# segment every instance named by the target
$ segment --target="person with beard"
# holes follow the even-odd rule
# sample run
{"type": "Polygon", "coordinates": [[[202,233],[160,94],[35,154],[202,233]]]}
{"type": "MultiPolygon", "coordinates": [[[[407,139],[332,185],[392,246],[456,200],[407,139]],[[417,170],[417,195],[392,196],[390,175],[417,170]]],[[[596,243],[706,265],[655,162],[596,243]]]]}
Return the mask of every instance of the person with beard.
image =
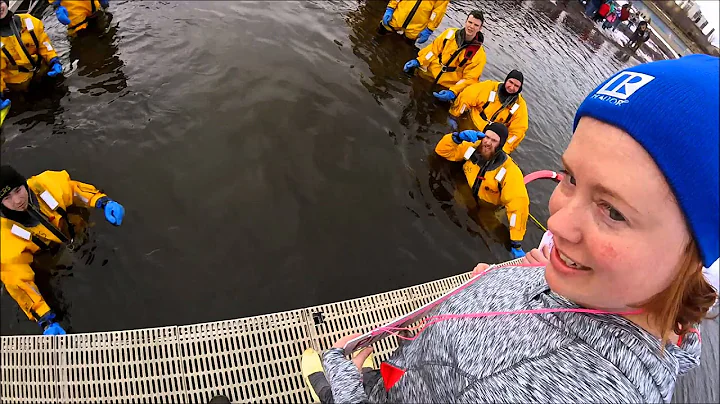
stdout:
{"type": "Polygon", "coordinates": [[[7,291],[29,318],[37,322],[45,335],[56,335],[65,334],[64,329],[57,323],[55,315],[39,291],[35,283],[34,273],[30,265],[34,260],[33,256],[40,251],[54,251],[57,246],[71,243],[74,236],[74,230],[67,217],[66,209],[72,205],[98,208],[103,210],[107,221],[114,225],[121,226],[125,208],[92,185],[72,180],[66,171],[46,171],[36,176],[27,179],[9,165],[2,165],[0,169],[0,231],[0,277],[7,291]]]}
{"type": "Polygon", "coordinates": [[[440,140],[435,149],[437,154],[450,161],[461,161],[466,160],[463,166],[463,170],[476,200],[483,201],[492,205],[505,207],[509,225],[511,244],[511,257],[515,259],[525,256],[521,243],[526,231],[526,225],[529,214],[529,198],[521,170],[512,159],[502,149],[508,138],[508,130],[505,125],[496,122],[487,124],[482,131],[468,130],[447,134],[440,140]]]}
{"type": "MultiPolygon", "coordinates": [[[[509,135],[507,141],[503,147],[503,151],[508,154],[512,153],[517,148],[524,138],[529,125],[527,105],[521,93],[524,80],[522,72],[514,69],[508,74],[503,82],[488,80],[471,85],[461,92],[450,110],[450,114],[454,117],[459,117],[468,112],[476,128],[482,128],[492,122],[498,122],[508,127],[509,135]]],[[[457,122],[452,117],[449,122],[453,130],[457,130],[457,122]]]]}
{"type": "Polygon", "coordinates": [[[430,44],[418,53],[418,57],[407,62],[403,68],[405,72],[411,74],[419,67],[422,76],[448,89],[432,93],[435,97],[443,101],[452,101],[465,87],[478,82],[486,63],[486,55],[483,45],[484,38],[481,30],[484,23],[484,15],[480,10],[474,10],[468,16],[464,28],[460,29],[454,28],[447,29],[430,44]]]}
{"type": "Polygon", "coordinates": [[[68,35],[73,36],[97,22],[99,17],[103,15],[105,10],[109,5],[109,0],[47,0],[54,8],[56,17],[60,23],[67,26],[68,35]]]}
{"type": "Polygon", "coordinates": [[[380,25],[378,31],[381,35],[390,32],[395,32],[402,35],[409,40],[414,41],[417,39],[418,44],[425,43],[440,24],[445,14],[449,0],[391,0],[388,4],[380,25]]]}
{"type": "Polygon", "coordinates": [[[62,74],[63,67],[53,47],[41,21],[29,14],[14,14],[9,8],[7,0],[0,0],[0,34],[2,42],[2,50],[0,54],[0,93],[3,93],[3,98],[0,102],[5,106],[4,94],[5,90],[16,91],[25,91],[33,78],[42,71],[46,70],[45,63],[49,69],[46,75],[54,77],[62,74]]]}

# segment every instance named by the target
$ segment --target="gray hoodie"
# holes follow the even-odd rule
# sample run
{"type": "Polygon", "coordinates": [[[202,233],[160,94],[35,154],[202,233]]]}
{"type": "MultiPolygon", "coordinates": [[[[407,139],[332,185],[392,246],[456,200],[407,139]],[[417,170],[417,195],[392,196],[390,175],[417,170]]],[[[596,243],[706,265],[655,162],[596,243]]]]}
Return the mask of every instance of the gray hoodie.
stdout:
{"type": "MultiPolygon", "coordinates": [[[[659,340],[621,316],[577,313],[552,313],[547,314],[517,314],[492,317],[445,320],[430,326],[413,341],[405,344],[395,351],[387,363],[406,372],[388,390],[380,377],[364,387],[357,367],[344,357],[341,349],[327,350],[323,356],[323,364],[336,403],[382,402],[428,403],[529,402],[606,402],[670,402],[676,378],[699,364],[700,344],[697,334],[685,335],[680,347],[669,343],[661,355],[659,340]]],[[[574,304],[551,291],[545,281],[543,267],[507,267],[493,270],[439,305],[431,315],[556,308],[580,308],[574,304]]]]}

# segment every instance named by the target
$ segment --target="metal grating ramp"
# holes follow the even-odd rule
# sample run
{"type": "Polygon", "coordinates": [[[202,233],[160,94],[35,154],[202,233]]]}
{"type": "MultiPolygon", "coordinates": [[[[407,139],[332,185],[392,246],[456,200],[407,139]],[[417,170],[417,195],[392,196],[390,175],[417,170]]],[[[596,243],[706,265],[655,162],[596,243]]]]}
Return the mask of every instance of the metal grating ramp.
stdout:
{"type": "MultiPolygon", "coordinates": [[[[57,338],[58,348],[59,402],[81,403],[101,399],[105,402],[123,403],[134,402],[157,402],[168,403],[187,402],[182,369],[178,367],[177,336],[176,326],[159,328],[87,334],[79,334],[57,338]]],[[[22,397],[7,397],[3,396],[1,400],[9,402],[22,397]]],[[[7,362],[3,362],[3,367],[7,366],[7,362]]]]}
{"type": "Polygon", "coordinates": [[[3,337],[0,343],[1,349],[2,369],[0,383],[0,402],[9,402],[55,403],[60,401],[58,372],[59,368],[58,358],[59,354],[54,343],[58,341],[52,337],[42,336],[19,336],[15,337],[3,337]]]}
{"type": "MultiPolygon", "coordinates": [[[[295,403],[312,401],[301,377],[300,358],[304,349],[311,346],[320,351],[329,347],[340,337],[357,332],[366,332],[419,307],[469,279],[471,274],[467,273],[429,283],[352,300],[285,312],[211,323],[111,332],[76,334],[56,337],[36,336],[4,336],[0,338],[2,366],[0,382],[0,401],[4,403],[45,402],[82,403],[91,402],[136,403],[207,403],[216,394],[224,394],[234,402],[272,402],[295,403]]],[[[387,338],[375,346],[375,365],[387,358],[398,344],[393,338],[387,338]]]]}
{"type": "Polygon", "coordinates": [[[216,394],[223,393],[234,402],[283,402],[296,403],[312,401],[309,392],[305,389],[300,370],[300,355],[311,343],[304,309],[286,312],[235,320],[178,327],[178,343],[181,362],[187,389],[187,402],[206,403],[216,394]]]}

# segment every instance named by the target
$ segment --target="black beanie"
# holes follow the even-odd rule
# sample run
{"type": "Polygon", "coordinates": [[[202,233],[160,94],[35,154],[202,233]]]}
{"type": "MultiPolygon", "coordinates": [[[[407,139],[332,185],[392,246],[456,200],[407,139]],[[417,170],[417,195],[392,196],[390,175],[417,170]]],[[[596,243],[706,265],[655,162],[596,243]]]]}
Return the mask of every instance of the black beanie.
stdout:
{"type": "Polygon", "coordinates": [[[507,127],[503,124],[495,122],[487,124],[482,132],[487,133],[487,131],[492,131],[497,134],[500,138],[500,142],[497,151],[501,151],[506,142],[508,137],[508,131],[507,127]]]}
{"type": "Polygon", "coordinates": [[[0,200],[4,199],[12,190],[18,187],[26,184],[26,178],[16,171],[12,166],[8,165],[2,165],[0,168],[0,200]]]}
{"type": "Polygon", "coordinates": [[[524,81],[524,77],[522,73],[518,70],[514,69],[506,76],[505,83],[510,79],[517,79],[521,84],[519,90],[514,94],[517,94],[521,92],[524,81]]]}
{"type": "Polygon", "coordinates": [[[14,14],[10,8],[9,3],[7,0],[0,0],[0,2],[5,3],[7,6],[7,12],[6,16],[2,19],[0,19],[0,24],[4,26],[8,26],[14,15],[14,14]]]}

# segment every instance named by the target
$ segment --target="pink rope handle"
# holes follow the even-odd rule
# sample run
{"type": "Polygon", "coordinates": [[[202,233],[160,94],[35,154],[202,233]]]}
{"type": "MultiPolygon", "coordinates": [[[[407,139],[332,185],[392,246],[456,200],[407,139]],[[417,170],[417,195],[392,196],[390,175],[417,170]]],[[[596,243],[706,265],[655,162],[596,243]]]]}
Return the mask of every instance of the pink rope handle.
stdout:
{"type": "MultiPolygon", "coordinates": [[[[592,309],[564,308],[556,309],[532,309],[508,311],[498,311],[481,313],[447,314],[429,317],[420,324],[413,327],[398,327],[386,326],[380,327],[373,331],[372,335],[378,335],[386,332],[401,339],[411,341],[416,339],[429,326],[442,321],[469,318],[480,318],[504,315],[521,314],[543,314],[568,312],[573,313],[627,315],[641,314],[644,310],[638,310],[623,312],[617,312],[592,309]],[[403,336],[394,331],[417,331],[416,335],[411,337],[403,336]]],[[[454,295],[473,283],[479,278],[492,270],[503,267],[504,266],[493,266],[480,273],[464,285],[453,292],[445,296],[437,302],[438,305],[449,297],[454,295]]],[[[537,265],[531,264],[516,264],[517,267],[537,267],[537,265]]]]}
{"type": "MultiPolygon", "coordinates": [[[[433,306],[425,308],[421,313],[428,311],[435,307],[446,300],[450,297],[463,290],[473,283],[479,278],[487,273],[491,270],[508,266],[523,267],[536,267],[539,265],[531,264],[514,264],[510,265],[500,265],[492,266],[488,268],[484,271],[475,276],[470,280],[460,287],[454,291],[444,296],[436,302],[433,306]]],[[[389,329],[393,329],[394,327],[384,326],[376,329],[371,332],[371,335],[375,336],[381,334],[389,329]]]]}
{"type": "MultiPolygon", "coordinates": [[[[699,331],[695,328],[689,328],[688,331],[688,333],[692,333],[696,334],[698,338],[698,342],[702,343],[701,335],[699,331]]],[[[680,335],[678,339],[677,344],[679,346],[681,346],[683,339],[683,335],[680,335]]]]}
{"type": "Polygon", "coordinates": [[[621,312],[617,312],[589,309],[582,309],[560,308],[558,309],[534,309],[510,311],[502,311],[479,313],[453,314],[449,314],[434,316],[427,319],[421,325],[413,327],[382,327],[377,330],[381,332],[387,332],[400,338],[406,340],[413,340],[417,338],[421,332],[431,325],[443,321],[468,318],[478,318],[517,314],[529,314],[568,313],[603,314],[626,315],[640,314],[644,311],[640,310],[621,312]],[[412,337],[405,337],[393,331],[414,331],[418,331],[416,335],[412,337]]]}

